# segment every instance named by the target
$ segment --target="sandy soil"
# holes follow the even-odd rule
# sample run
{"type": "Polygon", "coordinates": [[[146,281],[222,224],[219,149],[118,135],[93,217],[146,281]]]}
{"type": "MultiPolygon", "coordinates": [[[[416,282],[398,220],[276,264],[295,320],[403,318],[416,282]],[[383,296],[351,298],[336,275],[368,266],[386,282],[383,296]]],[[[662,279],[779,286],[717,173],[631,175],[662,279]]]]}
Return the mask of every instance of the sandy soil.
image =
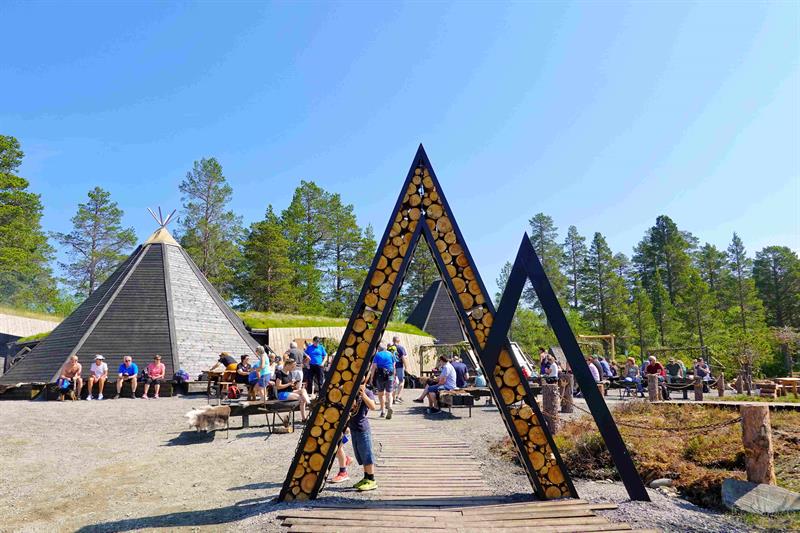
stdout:
{"type": "MultiPolygon", "coordinates": [[[[0,510],[0,531],[133,531],[166,528],[179,531],[280,530],[274,512],[281,507],[273,503],[294,453],[299,433],[269,436],[260,417],[251,417],[252,428],[232,429],[227,440],[224,431],[206,435],[190,431],[183,415],[192,408],[206,404],[204,397],[151,400],[105,400],[101,402],[0,402],[0,510]]],[[[608,517],[646,528],[660,527],[667,530],[726,531],[748,530],[726,516],[704,511],[682,500],[651,491],[654,504],[628,503],[622,485],[578,481],[576,485],[582,499],[620,503],[620,508],[608,517]]],[[[506,432],[495,408],[478,407],[470,420],[465,409],[453,410],[460,417],[440,416],[442,429],[471,443],[473,452],[482,463],[482,474],[496,493],[523,498],[531,492],[522,470],[508,461],[496,458],[488,447],[506,432]]],[[[361,498],[360,494],[339,489],[324,492],[325,497],[361,498]]],[[[391,424],[373,414],[374,424],[391,424]]],[[[406,391],[406,406],[416,391],[406,391]]],[[[367,497],[380,498],[380,490],[367,497]]]]}

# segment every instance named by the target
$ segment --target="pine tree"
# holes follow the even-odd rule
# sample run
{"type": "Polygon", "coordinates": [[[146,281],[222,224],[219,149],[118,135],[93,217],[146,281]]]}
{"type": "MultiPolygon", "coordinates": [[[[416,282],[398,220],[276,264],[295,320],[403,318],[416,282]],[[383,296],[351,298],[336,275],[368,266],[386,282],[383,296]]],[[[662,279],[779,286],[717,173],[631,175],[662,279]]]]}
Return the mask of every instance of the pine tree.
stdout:
{"type": "MultiPolygon", "coordinates": [[[[529,220],[531,232],[530,239],[532,245],[542,264],[548,279],[559,299],[565,294],[567,279],[559,268],[563,262],[563,249],[557,242],[558,236],[558,230],[551,217],[542,213],[538,213],[529,220]]],[[[535,307],[539,307],[534,293],[529,289],[524,292],[527,303],[537,302],[535,307]]]]}
{"type": "Polygon", "coordinates": [[[753,266],[753,276],[758,295],[764,304],[769,325],[781,328],[785,326],[800,327],[800,260],[795,252],[784,246],[769,246],[756,253],[756,257],[753,266]]]}
{"type": "Polygon", "coordinates": [[[359,249],[345,273],[345,276],[348,281],[345,285],[344,293],[345,301],[345,312],[344,316],[347,316],[354,306],[359,295],[376,252],[377,248],[377,242],[375,236],[373,227],[368,224],[362,233],[359,244],[359,249]]]}
{"type": "Polygon", "coordinates": [[[496,283],[498,291],[495,295],[495,305],[499,306],[501,298],[506,286],[512,270],[513,266],[511,262],[507,261],[501,269],[500,273],[496,279],[496,283]]]}
{"type": "Polygon", "coordinates": [[[584,318],[590,322],[600,334],[614,334],[620,337],[625,335],[629,326],[627,314],[627,293],[624,281],[618,273],[618,267],[611,250],[602,234],[595,233],[586,258],[582,278],[584,289],[584,318]]]}
{"type": "Polygon", "coordinates": [[[691,271],[687,284],[679,299],[681,317],[688,334],[687,342],[703,347],[707,346],[709,334],[718,331],[721,325],[717,319],[717,313],[715,307],[716,301],[708,286],[697,271],[691,271]]]}
{"type": "Polygon", "coordinates": [[[55,232],[52,236],[65,248],[72,262],[60,264],[67,274],[67,284],[75,290],[76,295],[87,297],[108,277],[125,257],[132,246],[136,244],[136,234],[132,227],[123,228],[121,220],[124,213],[112,199],[110,193],[99,187],[94,187],[88,194],[88,202],[78,204],[77,214],[71,219],[74,228],[68,233],[55,232]]]}
{"type": "Polygon", "coordinates": [[[353,282],[356,277],[352,271],[355,266],[356,258],[362,248],[362,233],[357,223],[352,204],[342,204],[341,197],[338,193],[329,196],[325,205],[326,212],[325,216],[326,226],[322,261],[326,268],[326,277],[329,281],[326,307],[328,312],[336,316],[346,315],[349,300],[354,291],[353,282]]]}
{"type": "Polygon", "coordinates": [[[698,252],[696,256],[696,263],[703,281],[708,285],[709,289],[715,300],[715,306],[719,311],[721,308],[721,301],[724,282],[724,277],[726,270],[726,255],[718,249],[712,244],[706,243],[698,252]]]}
{"type": "Polygon", "coordinates": [[[291,203],[281,215],[286,238],[291,244],[289,258],[294,270],[293,282],[300,292],[302,313],[321,313],[325,311],[322,286],[323,271],[320,267],[325,253],[325,244],[328,228],[327,222],[329,194],[313,182],[301,181],[300,186],[296,188],[291,203]]]}
{"type": "Polygon", "coordinates": [[[408,268],[401,291],[401,295],[396,306],[399,319],[407,317],[434,281],[441,279],[441,277],[427,242],[421,237],[408,268]]]}
{"type": "Polygon", "coordinates": [[[669,295],[665,285],[661,280],[661,270],[657,269],[653,278],[654,291],[651,298],[653,309],[653,315],[656,325],[658,333],[658,339],[661,346],[668,346],[676,336],[678,325],[675,310],[669,298],[669,295]]]}
{"type": "Polygon", "coordinates": [[[261,311],[284,312],[298,312],[298,296],[293,282],[293,270],[289,260],[289,243],[286,239],[281,221],[270,204],[267,209],[264,220],[252,224],[243,242],[241,257],[236,280],[236,295],[244,303],[246,308],[261,311]]]}
{"type": "Polygon", "coordinates": [[[588,252],[586,245],[586,238],[580,235],[575,225],[569,227],[563,246],[562,263],[563,270],[566,274],[567,281],[566,284],[569,304],[571,308],[575,310],[579,309],[581,298],[581,293],[582,287],[580,283],[581,272],[588,252]]]}
{"type": "Polygon", "coordinates": [[[224,297],[230,296],[233,279],[234,265],[238,260],[238,244],[241,234],[241,219],[227,208],[232,196],[232,189],[223,174],[222,167],[214,157],[194,162],[193,168],[179,186],[183,204],[181,244],[193,259],[201,271],[224,297]]]}
{"type": "Polygon", "coordinates": [[[744,244],[735,232],[728,248],[728,262],[731,274],[731,291],[732,299],[735,303],[737,317],[743,335],[748,335],[748,326],[752,327],[757,318],[750,316],[759,313],[761,306],[756,297],[755,286],[750,275],[752,268],[752,261],[747,257],[744,244]]]}
{"type": "Polygon", "coordinates": [[[642,277],[642,281],[655,303],[655,294],[657,290],[654,281],[656,271],[659,271],[660,278],[666,289],[670,303],[674,305],[680,292],[686,285],[691,267],[691,259],[690,254],[695,246],[695,239],[689,233],[680,231],[675,223],[668,216],[662,215],[656,218],[656,224],[648,230],[645,237],[637,247],[633,261],[642,277]]]}
{"type": "Polygon", "coordinates": [[[11,136],[0,135],[0,300],[3,304],[35,310],[50,311],[57,302],[58,295],[49,265],[53,252],[41,227],[41,220],[43,209],[39,195],[28,191],[29,181],[15,174],[24,156],[17,139],[11,136]]]}
{"type": "Polygon", "coordinates": [[[640,355],[643,361],[647,351],[648,347],[655,344],[655,340],[657,335],[657,330],[655,322],[653,318],[653,305],[647,292],[643,287],[641,281],[637,279],[634,283],[630,308],[629,306],[631,319],[640,351],[640,355]]]}

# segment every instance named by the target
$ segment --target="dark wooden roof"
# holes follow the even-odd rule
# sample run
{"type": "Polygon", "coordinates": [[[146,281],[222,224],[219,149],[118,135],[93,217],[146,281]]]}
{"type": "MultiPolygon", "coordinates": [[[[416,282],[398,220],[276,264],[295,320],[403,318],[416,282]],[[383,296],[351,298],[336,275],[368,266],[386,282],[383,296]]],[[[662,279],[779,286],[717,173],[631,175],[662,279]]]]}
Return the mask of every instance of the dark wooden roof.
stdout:
{"type": "Polygon", "coordinates": [[[454,344],[464,341],[465,337],[455,309],[444,284],[441,280],[436,280],[430,286],[420,301],[410,314],[406,322],[415,326],[430,334],[441,344],[454,344]]]}
{"type": "MultiPolygon", "coordinates": [[[[94,355],[100,353],[104,355],[112,376],[125,355],[131,355],[141,369],[152,361],[154,354],[160,354],[165,365],[167,378],[172,376],[179,362],[175,350],[174,333],[165,247],[170,244],[154,243],[138,247],[99,288],[27,355],[0,377],[0,384],[7,384],[54,381],[62,365],[71,354],[77,354],[83,367],[83,373],[86,378],[94,355]]],[[[247,332],[241,320],[230,308],[206,279],[185,251],[180,250],[205,289],[246,344],[255,349],[257,343],[247,332]]]]}
{"type": "Polygon", "coordinates": [[[101,286],[97,289],[71,314],[62,322],[22,360],[11,368],[0,379],[0,384],[11,384],[23,382],[50,382],[66,360],[68,356],[97,318],[131,269],[143,255],[144,249],[140,245],[101,286]]]}

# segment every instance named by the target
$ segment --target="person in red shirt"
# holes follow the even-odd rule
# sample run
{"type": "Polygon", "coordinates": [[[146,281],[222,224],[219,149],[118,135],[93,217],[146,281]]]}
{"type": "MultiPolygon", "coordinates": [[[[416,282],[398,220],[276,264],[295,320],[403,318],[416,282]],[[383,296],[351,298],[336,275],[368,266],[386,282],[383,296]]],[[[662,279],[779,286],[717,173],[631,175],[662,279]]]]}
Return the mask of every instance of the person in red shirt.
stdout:
{"type": "Polygon", "coordinates": [[[659,362],[657,360],[655,356],[649,356],[649,363],[645,369],[645,373],[648,375],[658,375],[658,382],[662,392],[662,398],[669,401],[669,391],[665,384],[666,374],[665,367],[659,362]]]}
{"type": "Polygon", "coordinates": [[[154,394],[153,399],[159,399],[160,385],[164,382],[166,369],[165,366],[161,361],[161,355],[155,355],[152,363],[148,364],[147,369],[147,379],[145,383],[142,399],[148,399],[148,391],[150,386],[153,385],[154,389],[154,394]]]}

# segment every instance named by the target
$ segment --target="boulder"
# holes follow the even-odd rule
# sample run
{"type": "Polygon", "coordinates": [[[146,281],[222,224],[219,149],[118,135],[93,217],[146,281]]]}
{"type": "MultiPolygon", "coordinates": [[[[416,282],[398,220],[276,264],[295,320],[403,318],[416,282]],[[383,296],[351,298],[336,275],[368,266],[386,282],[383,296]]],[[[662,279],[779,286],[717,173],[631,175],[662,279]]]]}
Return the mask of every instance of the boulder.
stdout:
{"type": "Polygon", "coordinates": [[[729,509],[762,514],[770,514],[774,513],[800,511],[800,494],[782,488],[774,485],[758,484],[735,479],[725,479],[722,485],[722,502],[729,509]]]}
{"type": "Polygon", "coordinates": [[[668,478],[661,478],[652,481],[649,485],[651,488],[670,487],[673,485],[673,480],[668,478]]]}

